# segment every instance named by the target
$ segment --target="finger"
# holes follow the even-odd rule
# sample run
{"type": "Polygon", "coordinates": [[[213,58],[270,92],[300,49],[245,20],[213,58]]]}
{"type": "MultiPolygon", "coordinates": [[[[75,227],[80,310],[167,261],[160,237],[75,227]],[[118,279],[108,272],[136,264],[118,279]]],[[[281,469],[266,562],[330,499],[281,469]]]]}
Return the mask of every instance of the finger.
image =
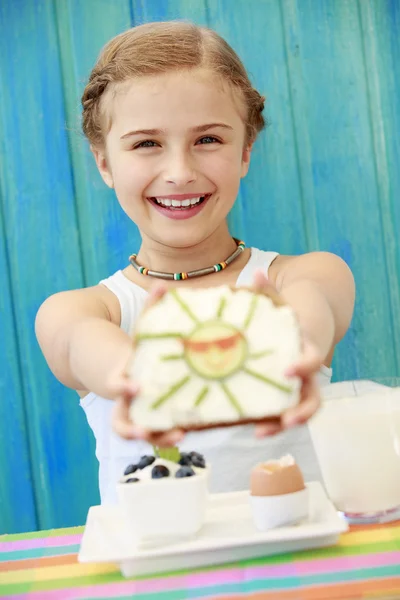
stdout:
{"type": "Polygon", "coordinates": [[[270,285],[267,277],[264,272],[260,269],[257,269],[254,274],[253,281],[253,285],[256,290],[261,290],[265,288],[266,286],[270,285]]]}
{"type": "Polygon", "coordinates": [[[146,430],[133,423],[130,417],[130,409],[131,401],[130,399],[122,397],[115,401],[112,416],[112,427],[117,434],[126,439],[135,439],[148,440],[152,435],[146,430]]]}
{"type": "MultiPolygon", "coordinates": [[[[155,445],[162,445],[157,442],[157,438],[152,436],[152,434],[133,423],[130,419],[120,418],[117,416],[113,418],[113,428],[115,432],[123,438],[128,439],[143,440],[155,445]]],[[[174,441],[173,443],[163,445],[174,445],[174,441]]]]}
{"type": "Polygon", "coordinates": [[[125,439],[137,439],[137,438],[133,430],[132,423],[128,422],[115,418],[113,421],[113,429],[116,434],[125,439]]]}
{"type": "Polygon", "coordinates": [[[127,374],[125,373],[118,377],[114,378],[110,381],[108,386],[110,391],[110,398],[116,398],[121,397],[126,398],[130,400],[138,394],[139,388],[137,384],[129,379],[127,374]]]}
{"type": "Polygon", "coordinates": [[[147,309],[148,308],[154,304],[161,298],[163,297],[167,290],[168,289],[165,283],[161,282],[156,282],[151,288],[149,294],[146,304],[147,309]]]}
{"type": "Polygon", "coordinates": [[[121,398],[115,401],[112,414],[112,426],[115,432],[122,437],[126,439],[133,439],[136,437],[133,425],[129,416],[129,412],[130,402],[127,398],[121,398]]]}
{"type": "Polygon", "coordinates": [[[260,439],[269,436],[275,435],[280,432],[282,431],[282,427],[280,423],[269,423],[265,424],[262,424],[256,425],[255,430],[255,436],[260,439]]]}
{"type": "Polygon", "coordinates": [[[306,341],[304,344],[303,351],[297,362],[293,364],[286,370],[285,375],[288,376],[306,377],[312,373],[316,372],[321,367],[323,359],[317,348],[312,344],[306,341]]]}
{"type": "MultiPolygon", "coordinates": [[[[173,429],[166,432],[158,433],[153,433],[142,428],[132,421],[130,417],[130,408],[133,396],[130,393],[131,388],[135,389],[134,385],[128,387],[128,391],[120,396],[115,402],[112,415],[112,427],[117,434],[126,439],[139,439],[147,441],[152,444],[164,447],[173,446],[182,440],[184,436],[184,432],[179,429],[173,429]]],[[[136,385],[136,391],[138,389],[136,385]]]]}
{"type": "Polygon", "coordinates": [[[319,407],[319,401],[313,397],[300,404],[295,408],[290,409],[282,415],[282,424],[284,429],[288,429],[306,423],[313,415],[317,411],[319,407]]]}
{"type": "Polygon", "coordinates": [[[320,392],[315,376],[303,383],[303,387],[300,401],[298,405],[287,410],[282,416],[282,424],[285,429],[293,427],[304,423],[309,420],[318,409],[321,403],[320,392]]]}
{"type": "Polygon", "coordinates": [[[265,273],[259,268],[255,273],[253,279],[253,287],[254,291],[259,292],[268,292],[272,294],[278,294],[276,287],[269,280],[265,273]]]}
{"type": "Polygon", "coordinates": [[[167,432],[159,433],[152,433],[147,435],[147,440],[154,445],[161,447],[168,447],[173,446],[180,442],[184,437],[185,434],[183,430],[179,429],[174,429],[167,432]]]}

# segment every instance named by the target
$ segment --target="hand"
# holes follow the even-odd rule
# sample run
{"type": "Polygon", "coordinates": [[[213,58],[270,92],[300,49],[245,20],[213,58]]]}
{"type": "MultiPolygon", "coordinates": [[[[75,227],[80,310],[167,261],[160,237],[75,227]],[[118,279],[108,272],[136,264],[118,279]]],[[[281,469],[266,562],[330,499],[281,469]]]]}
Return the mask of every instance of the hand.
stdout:
{"type": "MultiPolygon", "coordinates": [[[[171,430],[165,433],[154,434],[139,427],[132,422],[129,415],[130,406],[135,397],[138,392],[138,386],[128,378],[127,374],[123,372],[111,378],[110,385],[110,397],[116,400],[113,408],[112,425],[115,432],[122,437],[126,439],[139,439],[148,441],[150,444],[162,447],[172,446],[179,442],[184,436],[184,432],[178,429],[171,430]]],[[[165,294],[166,290],[165,285],[157,283],[152,289],[147,300],[145,308],[149,307],[165,294]]]]}
{"type": "Polygon", "coordinates": [[[126,382],[125,386],[121,385],[121,392],[113,408],[113,414],[112,423],[114,431],[123,438],[128,439],[139,439],[144,440],[155,446],[163,447],[174,446],[184,438],[184,432],[179,429],[174,429],[164,433],[154,433],[144,430],[133,423],[130,418],[129,411],[131,403],[138,391],[134,384],[126,382]]]}
{"type": "MultiPolygon", "coordinates": [[[[256,436],[260,438],[278,433],[285,430],[304,423],[317,411],[321,403],[319,386],[317,380],[317,374],[322,364],[323,358],[314,343],[308,340],[303,338],[303,346],[301,355],[298,361],[289,368],[286,372],[287,376],[299,377],[301,380],[301,386],[299,403],[295,406],[290,408],[282,414],[280,418],[264,424],[257,425],[255,429],[256,436]]],[[[279,295],[278,291],[268,280],[262,272],[256,272],[254,280],[254,289],[262,291],[272,291],[275,295],[279,295]]]]}
{"type": "MultiPolygon", "coordinates": [[[[319,352],[313,343],[303,339],[303,351],[298,361],[288,369],[287,376],[300,377],[302,381],[299,404],[284,412],[281,417],[256,426],[256,437],[262,437],[272,435],[305,422],[315,413],[320,404],[320,395],[316,375],[322,363],[322,359],[319,352]]],[[[184,431],[177,428],[161,434],[154,434],[140,428],[131,421],[129,415],[129,408],[138,390],[137,386],[128,379],[126,375],[122,375],[114,379],[114,387],[116,400],[113,413],[113,429],[122,437],[128,439],[143,439],[154,445],[163,446],[173,446],[184,438],[184,431]]],[[[272,291],[275,295],[279,295],[276,289],[267,279],[263,273],[259,272],[255,274],[254,285],[255,289],[272,291]]],[[[148,301],[147,306],[151,305],[157,299],[163,296],[166,290],[165,285],[158,284],[153,288],[148,301]]]]}

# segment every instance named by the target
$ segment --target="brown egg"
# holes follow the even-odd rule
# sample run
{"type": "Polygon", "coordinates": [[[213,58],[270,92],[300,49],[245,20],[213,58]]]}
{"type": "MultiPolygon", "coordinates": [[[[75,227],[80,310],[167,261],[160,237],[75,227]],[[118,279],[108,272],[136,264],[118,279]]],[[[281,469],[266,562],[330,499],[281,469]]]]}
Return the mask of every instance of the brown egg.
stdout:
{"type": "Polygon", "coordinates": [[[252,496],[271,496],[287,494],[297,492],[305,488],[303,476],[300,469],[293,459],[288,460],[289,457],[285,457],[279,461],[270,461],[256,465],[252,470],[250,478],[250,492],[252,496]]]}

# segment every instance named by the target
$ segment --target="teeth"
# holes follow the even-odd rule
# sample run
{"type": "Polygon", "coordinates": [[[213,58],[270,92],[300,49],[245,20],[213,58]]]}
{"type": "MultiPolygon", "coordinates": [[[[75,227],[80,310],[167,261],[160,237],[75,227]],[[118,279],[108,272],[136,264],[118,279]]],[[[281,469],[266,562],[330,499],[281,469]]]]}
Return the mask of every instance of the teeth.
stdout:
{"type": "Polygon", "coordinates": [[[192,206],[198,204],[206,196],[202,196],[197,198],[187,199],[183,200],[183,201],[175,199],[166,199],[154,198],[157,203],[162,206],[178,208],[192,206]]]}

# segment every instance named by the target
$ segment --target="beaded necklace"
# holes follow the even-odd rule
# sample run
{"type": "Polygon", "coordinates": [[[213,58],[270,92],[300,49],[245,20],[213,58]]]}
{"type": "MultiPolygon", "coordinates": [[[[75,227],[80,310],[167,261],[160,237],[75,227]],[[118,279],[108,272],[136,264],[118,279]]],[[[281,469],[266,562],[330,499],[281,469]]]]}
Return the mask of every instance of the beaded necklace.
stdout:
{"type": "Polygon", "coordinates": [[[132,254],[129,258],[130,264],[141,274],[167,280],[183,280],[203,276],[223,270],[227,267],[242,253],[245,248],[245,243],[235,238],[233,238],[237,245],[236,250],[223,261],[212,266],[188,272],[173,273],[153,271],[139,264],[136,259],[138,255],[132,254]]]}

